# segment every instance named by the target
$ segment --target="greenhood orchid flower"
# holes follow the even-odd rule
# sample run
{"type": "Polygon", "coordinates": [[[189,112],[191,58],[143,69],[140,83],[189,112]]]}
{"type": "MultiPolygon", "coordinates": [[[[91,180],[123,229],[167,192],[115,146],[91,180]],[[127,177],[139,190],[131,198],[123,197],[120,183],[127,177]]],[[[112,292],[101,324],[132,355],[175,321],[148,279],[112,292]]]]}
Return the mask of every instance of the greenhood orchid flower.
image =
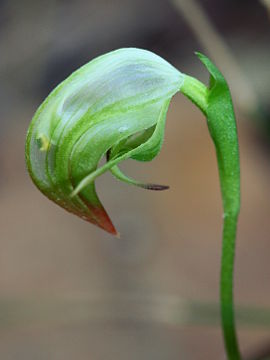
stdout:
{"type": "Polygon", "coordinates": [[[113,234],[117,233],[96,194],[94,180],[107,170],[111,170],[116,177],[129,183],[148,188],[162,189],[163,187],[144,185],[125,176],[116,165],[121,161],[130,158],[142,161],[149,161],[157,155],[162,145],[166,115],[170,100],[180,88],[184,80],[184,75],[160,57],[146,50],[129,48],[118,50],[96,58],[76,71],[58,86],[39,107],[33,119],[28,132],[26,144],[26,161],[29,172],[35,184],[49,198],[69,211],[113,234]],[[107,153],[107,164],[98,169],[99,161],[107,153]]]}

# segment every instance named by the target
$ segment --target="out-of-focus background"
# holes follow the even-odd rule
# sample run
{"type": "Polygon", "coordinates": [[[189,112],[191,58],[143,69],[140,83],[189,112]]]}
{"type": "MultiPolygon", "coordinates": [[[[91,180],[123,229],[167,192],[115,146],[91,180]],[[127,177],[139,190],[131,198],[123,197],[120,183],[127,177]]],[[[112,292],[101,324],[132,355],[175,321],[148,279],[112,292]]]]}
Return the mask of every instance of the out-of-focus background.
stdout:
{"type": "Polygon", "coordinates": [[[27,128],[37,107],[54,87],[74,70],[98,55],[120,47],[137,47],[149,49],[164,57],[182,71],[208,82],[207,72],[193,53],[198,50],[210,56],[228,79],[233,94],[239,129],[242,173],[242,204],[237,243],[235,288],[241,349],[246,358],[255,359],[258,353],[270,345],[270,246],[269,235],[270,190],[270,105],[270,14],[268,1],[244,0],[113,0],[65,0],[0,0],[0,291],[0,358],[7,360],[57,360],[61,359],[122,360],[225,359],[218,314],[219,272],[221,245],[222,210],[214,148],[209,136],[204,117],[189,101],[178,93],[171,103],[167,120],[165,141],[161,154],[153,162],[145,164],[129,161],[122,165],[126,172],[138,179],[168,184],[171,190],[157,193],[121,184],[108,174],[97,180],[98,192],[121,235],[120,240],[69,214],[45,198],[33,185],[25,169],[24,158],[24,144],[27,128]]]}

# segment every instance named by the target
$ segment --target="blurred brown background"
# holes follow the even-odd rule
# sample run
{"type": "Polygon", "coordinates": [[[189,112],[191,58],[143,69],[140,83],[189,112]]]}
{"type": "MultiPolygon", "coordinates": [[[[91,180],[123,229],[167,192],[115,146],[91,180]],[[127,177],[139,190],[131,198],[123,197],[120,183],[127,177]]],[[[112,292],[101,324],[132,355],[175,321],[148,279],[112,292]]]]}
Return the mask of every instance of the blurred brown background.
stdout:
{"type": "Polygon", "coordinates": [[[138,179],[168,184],[171,190],[163,192],[149,192],[119,183],[108,174],[99,179],[97,184],[100,197],[121,234],[121,240],[113,238],[95,227],[69,214],[46,199],[34,186],[25,170],[24,157],[24,144],[27,128],[37,107],[54,87],[74,70],[94,57],[116,48],[133,46],[149,49],[164,57],[182,71],[207,81],[207,73],[193,53],[196,49],[210,55],[228,79],[234,98],[239,128],[242,174],[242,207],[238,232],[235,289],[236,302],[239,306],[239,333],[242,351],[248,357],[270,344],[270,308],[269,215],[270,207],[269,194],[270,166],[269,162],[270,126],[269,98],[270,90],[270,21],[267,1],[245,0],[196,1],[134,0],[65,0],[0,0],[0,287],[0,358],[7,360],[57,360],[61,359],[128,360],[224,359],[224,353],[218,315],[219,267],[221,245],[222,211],[214,149],[203,116],[189,101],[179,94],[174,97],[168,115],[165,142],[160,156],[151,163],[145,164],[129,161],[122,165],[128,174],[138,179]],[[254,310],[255,305],[266,310],[254,310]]]}

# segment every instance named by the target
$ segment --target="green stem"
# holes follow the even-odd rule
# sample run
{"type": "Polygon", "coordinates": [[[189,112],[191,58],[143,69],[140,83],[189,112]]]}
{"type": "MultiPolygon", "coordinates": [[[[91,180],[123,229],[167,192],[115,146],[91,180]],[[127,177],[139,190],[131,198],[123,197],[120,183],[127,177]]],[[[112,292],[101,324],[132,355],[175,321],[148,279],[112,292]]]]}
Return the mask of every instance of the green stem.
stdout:
{"type": "Polygon", "coordinates": [[[220,181],[224,212],[224,219],[220,284],[221,317],[224,340],[227,356],[229,360],[241,360],[236,333],[234,314],[233,289],[234,263],[236,233],[238,216],[240,205],[240,175],[238,145],[237,132],[234,113],[229,89],[222,75],[216,67],[206,58],[199,54],[200,58],[206,66],[211,74],[209,88],[197,80],[189,76],[186,76],[180,91],[199,107],[206,117],[208,128],[216,149],[220,181]]]}
{"type": "Polygon", "coordinates": [[[237,338],[234,312],[233,289],[234,262],[235,254],[235,243],[238,215],[233,215],[229,214],[224,217],[223,237],[221,267],[220,297],[221,299],[221,314],[223,333],[224,340],[227,353],[228,359],[233,360],[240,360],[241,358],[237,338]]]}
{"type": "Polygon", "coordinates": [[[187,75],[185,75],[184,82],[182,83],[180,91],[190,100],[197,106],[199,107],[202,112],[206,115],[207,106],[207,102],[208,88],[201,82],[195,78],[187,75]]]}

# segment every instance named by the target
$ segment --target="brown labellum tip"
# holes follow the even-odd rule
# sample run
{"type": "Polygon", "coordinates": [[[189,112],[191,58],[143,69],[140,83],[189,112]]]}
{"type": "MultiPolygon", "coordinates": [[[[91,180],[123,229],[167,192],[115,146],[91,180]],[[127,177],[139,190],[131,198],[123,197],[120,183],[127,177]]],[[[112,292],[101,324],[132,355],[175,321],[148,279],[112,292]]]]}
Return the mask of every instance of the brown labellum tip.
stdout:
{"type": "Polygon", "coordinates": [[[169,186],[165,185],[153,184],[142,184],[144,185],[140,185],[144,188],[148,190],[161,191],[169,189],[169,186]]]}

